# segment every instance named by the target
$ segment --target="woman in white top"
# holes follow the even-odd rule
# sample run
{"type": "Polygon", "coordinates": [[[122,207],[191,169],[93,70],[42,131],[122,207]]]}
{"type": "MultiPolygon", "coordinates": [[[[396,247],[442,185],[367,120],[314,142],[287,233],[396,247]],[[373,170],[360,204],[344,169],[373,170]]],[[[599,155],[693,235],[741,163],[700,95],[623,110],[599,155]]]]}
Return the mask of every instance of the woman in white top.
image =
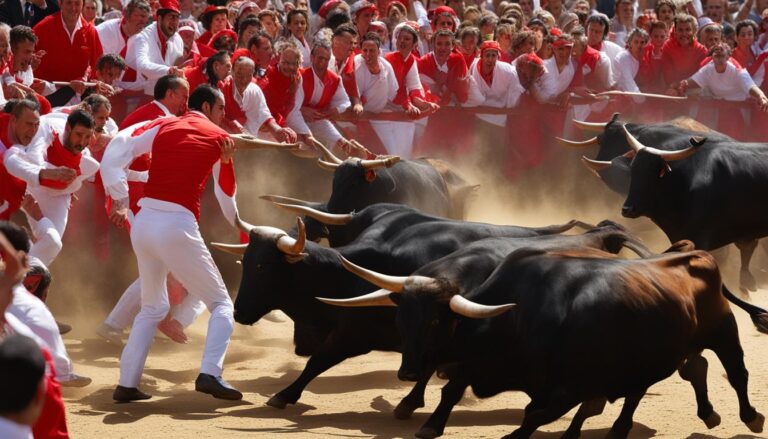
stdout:
{"type": "MultiPolygon", "coordinates": [[[[616,86],[620,91],[637,92],[641,92],[635,80],[641,64],[643,55],[643,51],[649,40],[648,34],[642,29],[636,28],[628,36],[625,50],[620,53],[617,57],[614,65],[616,68],[615,74],[616,86]]],[[[642,103],[642,98],[637,97],[634,101],[642,103]]]]}
{"type": "Polygon", "coordinates": [[[301,67],[305,68],[310,67],[310,46],[306,40],[305,35],[308,28],[308,15],[305,9],[293,9],[286,15],[286,30],[288,38],[297,45],[302,55],[302,63],[301,67]]]}

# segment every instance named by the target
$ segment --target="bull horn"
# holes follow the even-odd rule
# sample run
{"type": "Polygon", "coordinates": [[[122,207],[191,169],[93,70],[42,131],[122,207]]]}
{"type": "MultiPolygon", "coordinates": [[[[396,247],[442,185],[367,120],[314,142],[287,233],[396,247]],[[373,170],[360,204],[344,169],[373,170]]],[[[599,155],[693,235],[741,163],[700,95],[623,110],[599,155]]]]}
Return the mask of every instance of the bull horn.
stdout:
{"type": "Polygon", "coordinates": [[[585,156],[582,156],[581,161],[591,170],[596,172],[610,167],[612,163],[609,161],[604,161],[594,160],[590,159],[585,156]]]}
{"type": "Polygon", "coordinates": [[[287,235],[284,235],[278,238],[276,245],[279,250],[285,254],[293,256],[301,256],[304,249],[306,241],[306,233],[305,226],[300,217],[297,217],[298,238],[295,239],[287,235]]]}
{"type": "Polygon", "coordinates": [[[337,299],[317,297],[315,298],[324,303],[331,305],[343,307],[357,307],[380,306],[396,306],[398,305],[389,298],[391,291],[384,289],[380,289],[371,293],[352,298],[344,299],[337,299]]]}
{"type": "Polygon", "coordinates": [[[477,319],[490,318],[501,314],[516,306],[515,304],[509,304],[490,306],[476,303],[456,293],[449,302],[449,308],[455,313],[470,318],[477,319]]]}
{"type": "Polygon", "coordinates": [[[263,195],[258,198],[275,203],[281,203],[297,205],[302,206],[311,207],[321,203],[307,201],[289,197],[267,194],[269,195],[263,195]]]}
{"type": "Polygon", "coordinates": [[[236,224],[237,226],[242,232],[246,234],[250,234],[251,231],[257,227],[255,226],[254,226],[244,221],[240,218],[239,213],[237,213],[235,219],[236,224]]]}
{"type": "Polygon", "coordinates": [[[370,160],[360,160],[360,164],[367,170],[373,170],[382,168],[386,167],[388,168],[392,166],[402,159],[398,156],[391,156],[389,157],[370,160]]]}
{"type": "Polygon", "coordinates": [[[263,149],[267,148],[290,149],[294,149],[299,147],[299,143],[285,143],[275,142],[259,139],[253,136],[245,134],[231,134],[230,136],[236,144],[237,148],[246,149],[263,149]]]}
{"type": "Polygon", "coordinates": [[[342,256],[340,256],[342,264],[346,270],[379,287],[394,292],[400,292],[408,279],[408,276],[391,276],[378,273],[359,266],[349,261],[342,256]]]}
{"type": "Polygon", "coordinates": [[[297,205],[274,202],[274,204],[290,211],[308,216],[322,223],[330,225],[347,225],[353,218],[353,214],[333,214],[320,211],[308,206],[297,205]]]}
{"type": "Polygon", "coordinates": [[[598,139],[597,137],[593,137],[587,140],[583,141],[572,141],[564,138],[556,137],[556,140],[560,145],[568,147],[588,147],[596,145],[599,145],[598,139]]]}
{"type": "Polygon", "coordinates": [[[212,247],[224,252],[240,256],[244,255],[246,249],[249,244],[229,244],[214,242],[209,243],[212,247]]]}
{"type": "Polygon", "coordinates": [[[320,149],[326,161],[337,165],[342,163],[343,161],[337,157],[327,148],[320,142],[310,136],[311,141],[316,148],[320,149]]]}
{"type": "Polygon", "coordinates": [[[574,119],[572,121],[574,125],[583,130],[589,132],[598,133],[603,133],[608,124],[607,122],[603,123],[587,122],[574,119]]]}
{"type": "Polygon", "coordinates": [[[639,152],[641,150],[647,147],[644,145],[631,134],[627,129],[625,124],[623,123],[622,128],[625,134],[625,137],[631,148],[635,153],[639,152]]]}
{"type": "Polygon", "coordinates": [[[333,172],[341,165],[339,164],[331,163],[318,158],[317,162],[318,166],[323,169],[333,172]]]}

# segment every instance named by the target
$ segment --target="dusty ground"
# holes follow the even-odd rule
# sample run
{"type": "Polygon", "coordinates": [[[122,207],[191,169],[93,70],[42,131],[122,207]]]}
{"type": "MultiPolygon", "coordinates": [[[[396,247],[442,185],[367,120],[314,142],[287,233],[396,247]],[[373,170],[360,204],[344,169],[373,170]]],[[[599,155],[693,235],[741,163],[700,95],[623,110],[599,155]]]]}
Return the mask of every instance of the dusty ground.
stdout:
{"type": "MultiPolygon", "coordinates": [[[[346,361],[311,382],[297,405],[280,410],[265,406],[267,399],[293,381],[303,369],[306,360],[293,354],[291,322],[262,321],[252,327],[237,326],[226,362],[225,378],[246,394],[241,402],[226,402],[195,392],[193,383],[198,371],[207,318],[207,314],[191,328],[192,339],[188,345],[178,345],[161,336],[156,339],[147,363],[143,388],[155,396],[149,401],[116,405],[110,398],[117,381],[119,348],[97,339],[92,331],[136,273],[130,250],[123,261],[93,262],[98,247],[80,258],[73,257],[73,242],[81,236],[69,230],[64,252],[53,268],[59,287],[50,307],[76,330],[64,337],[78,372],[93,378],[93,384],[83,389],[65,389],[69,428],[74,438],[145,438],[272,437],[280,434],[299,438],[352,437],[381,438],[412,437],[438,402],[442,381],[434,379],[426,391],[426,407],[417,411],[410,421],[397,421],[392,415],[392,408],[409,392],[410,384],[396,380],[400,354],[376,352],[346,361]],[[103,276],[72,278],[70,273],[99,273],[103,276]]],[[[606,217],[615,219],[622,198],[609,193],[579,167],[557,175],[558,187],[542,184],[552,176],[517,183],[512,192],[493,194],[500,186],[475,175],[471,180],[483,183],[481,198],[474,206],[470,219],[510,224],[539,225],[562,222],[574,217],[595,223],[606,217]]],[[[739,422],[736,395],[729,386],[720,363],[710,354],[709,389],[713,404],[722,417],[722,425],[709,431],[696,416],[693,390],[676,375],[652,387],[637,411],[632,438],[658,437],[703,439],[768,437],[753,435],[739,422]]],[[[522,410],[528,401],[521,393],[508,393],[482,401],[468,394],[452,414],[444,436],[451,438],[495,438],[511,432],[522,420],[522,410]]],[[[254,223],[290,228],[292,217],[254,200],[256,195],[268,192],[316,200],[327,196],[328,186],[317,188],[301,179],[294,181],[300,185],[289,188],[265,175],[253,170],[252,189],[239,182],[250,175],[238,168],[240,206],[245,218],[254,223]]],[[[751,403],[768,414],[768,335],[758,335],[744,312],[736,310],[750,378],[751,403]]],[[[584,438],[602,438],[620,411],[621,400],[585,424],[584,438]]],[[[642,235],[658,252],[668,245],[648,220],[620,221],[642,235]]],[[[229,256],[214,255],[232,292],[237,288],[239,268],[229,256]]],[[[235,240],[235,234],[222,223],[215,206],[202,222],[225,232],[213,233],[217,240],[235,240]]],[[[557,438],[567,426],[573,413],[544,428],[535,438],[557,438]]],[[[768,308],[768,290],[760,290],[749,298],[756,303],[768,308]]],[[[127,242],[112,232],[111,242],[127,242]]],[[[576,152],[567,160],[578,164],[576,152]]],[[[725,270],[733,274],[733,264],[725,270]]]]}

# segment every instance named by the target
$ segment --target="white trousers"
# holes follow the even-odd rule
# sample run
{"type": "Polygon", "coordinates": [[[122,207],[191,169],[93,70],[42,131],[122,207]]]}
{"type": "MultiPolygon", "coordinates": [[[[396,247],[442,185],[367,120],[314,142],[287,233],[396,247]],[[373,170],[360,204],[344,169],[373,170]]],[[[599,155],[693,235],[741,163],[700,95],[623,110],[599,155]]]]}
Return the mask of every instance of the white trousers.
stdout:
{"type": "MultiPolygon", "coordinates": [[[[37,202],[44,217],[50,220],[53,230],[43,232],[43,234],[58,234],[59,240],[39,240],[33,244],[30,251],[30,255],[36,257],[49,267],[61,250],[61,238],[64,234],[68,219],[68,214],[71,202],[71,194],[57,195],[53,195],[42,190],[31,190],[30,192],[37,202]]],[[[37,232],[38,227],[37,222],[28,217],[31,225],[37,232]]]]}
{"type": "Polygon", "coordinates": [[[216,376],[221,376],[224,359],[234,325],[233,307],[222,278],[201,236],[194,216],[189,211],[166,211],[143,206],[136,218],[131,231],[131,241],[137,258],[140,278],[141,308],[135,319],[126,345],[121,356],[119,385],[127,387],[137,387],[159,322],[166,316],[170,308],[166,285],[166,278],[170,270],[191,296],[201,299],[211,313],[200,372],[216,376]]]}
{"type": "MultiPolygon", "coordinates": [[[[104,322],[111,327],[120,330],[127,328],[134,320],[141,308],[141,291],[140,278],[137,278],[124,292],[104,322]]],[[[187,295],[180,304],[172,307],[171,312],[172,317],[179,322],[182,326],[187,327],[192,324],[205,309],[205,304],[199,299],[191,295],[187,295]]]]}
{"type": "Polygon", "coordinates": [[[413,122],[387,121],[378,121],[372,120],[370,123],[386,150],[388,154],[396,155],[408,160],[412,155],[415,127],[413,122]]]}
{"type": "Polygon", "coordinates": [[[28,292],[24,286],[20,284],[14,287],[12,293],[12,301],[7,310],[24,324],[36,335],[45,342],[53,358],[57,378],[62,381],[68,381],[67,377],[72,373],[73,369],[71,361],[68,356],[64,343],[55,320],[49,309],[40,299],[28,292]]]}

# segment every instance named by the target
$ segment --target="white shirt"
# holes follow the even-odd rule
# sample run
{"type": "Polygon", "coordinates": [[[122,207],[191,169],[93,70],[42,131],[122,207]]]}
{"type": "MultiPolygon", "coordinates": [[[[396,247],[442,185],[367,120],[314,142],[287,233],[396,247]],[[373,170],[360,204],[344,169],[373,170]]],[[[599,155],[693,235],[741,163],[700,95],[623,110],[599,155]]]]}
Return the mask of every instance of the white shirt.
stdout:
{"type": "Polygon", "coordinates": [[[145,94],[154,95],[154,85],[159,78],[167,74],[170,67],[174,65],[177,59],[183,55],[183,42],[180,36],[176,33],[166,40],[167,45],[165,57],[162,56],[157,25],[157,21],[147,27],[141,32],[129,38],[126,59],[126,63],[142,77],[146,79],[144,88],[145,94]]]}
{"type": "MultiPolygon", "coordinates": [[[[341,80],[339,82],[329,104],[330,109],[334,109],[340,113],[344,112],[351,104],[350,100],[345,90],[341,80]]],[[[313,78],[313,93],[309,100],[309,105],[316,105],[322,97],[326,86],[313,69],[312,68],[313,78]]],[[[304,100],[303,89],[299,92],[302,98],[301,103],[304,100]]]]}
{"type": "Polygon", "coordinates": [[[32,439],[33,437],[31,427],[26,425],[18,424],[5,418],[0,415],[0,437],[4,439],[32,439]]]}
{"type": "Polygon", "coordinates": [[[618,55],[615,63],[616,67],[615,76],[617,88],[622,91],[639,92],[640,90],[635,81],[635,78],[638,72],[640,64],[639,61],[634,58],[629,51],[625,50],[618,55]]]}
{"type": "Polygon", "coordinates": [[[64,23],[63,15],[61,15],[61,18],[64,29],[70,39],[70,42],[73,43],[75,34],[82,28],[81,17],[78,17],[74,30],[70,33],[65,22],[64,23]]]}
{"type": "Polygon", "coordinates": [[[306,68],[311,66],[310,53],[311,55],[311,49],[309,45],[306,40],[306,35],[303,42],[299,39],[292,35],[290,39],[298,48],[301,53],[302,57],[302,63],[301,67],[306,68]]]}
{"type": "Polygon", "coordinates": [[[357,54],[354,59],[355,71],[355,77],[361,99],[365,98],[364,110],[376,113],[382,112],[391,102],[396,97],[399,86],[393,70],[390,64],[384,59],[380,57],[379,62],[380,73],[376,74],[372,74],[366,65],[361,55],[357,54]]]}
{"type": "Polygon", "coordinates": [[[96,27],[102,46],[104,54],[120,54],[126,44],[121,31],[120,26],[122,22],[121,17],[116,19],[108,20],[103,22],[96,27]]]}
{"type": "Polygon", "coordinates": [[[556,103],[555,100],[560,94],[567,90],[575,74],[575,70],[572,60],[567,64],[562,72],[559,71],[554,56],[543,61],[545,71],[541,78],[533,85],[536,89],[538,98],[544,103],[556,103]]]}
{"type": "Polygon", "coordinates": [[[701,87],[709,91],[714,98],[729,101],[745,101],[749,96],[749,91],[755,84],[746,69],[738,70],[729,60],[726,69],[723,73],[719,73],[715,70],[715,66],[714,62],[710,62],[693,74],[690,79],[694,81],[701,87]]]}
{"type": "Polygon", "coordinates": [[[232,83],[233,98],[237,104],[246,115],[246,120],[245,127],[248,132],[257,137],[261,127],[268,119],[272,118],[271,114],[262,91],[255,83],[251,82],[247,86],[242,95],[238,91],[236,85],[232,83]]]}
{"type": "MultiPolygon", "coordinates": [[[[496,62],[490,86],[481,75],[480,70],[482,60],[478,58],[474,61],[469,70],[469,75],[473,79],[470,83],[470,89],[474,88],[470,95],[474,97],[478,95],[482,97],[482,101],[476,101],[468,102],[466,106],[486,106],[498,108],[512,108],[517,105],[521,96],[526,90],[520,83],[515,67],[508,63],[496,62]]],[[[507,117],[503,115],[477,114],[477,118],[498,126],[505,126],[507,117]]]]}

